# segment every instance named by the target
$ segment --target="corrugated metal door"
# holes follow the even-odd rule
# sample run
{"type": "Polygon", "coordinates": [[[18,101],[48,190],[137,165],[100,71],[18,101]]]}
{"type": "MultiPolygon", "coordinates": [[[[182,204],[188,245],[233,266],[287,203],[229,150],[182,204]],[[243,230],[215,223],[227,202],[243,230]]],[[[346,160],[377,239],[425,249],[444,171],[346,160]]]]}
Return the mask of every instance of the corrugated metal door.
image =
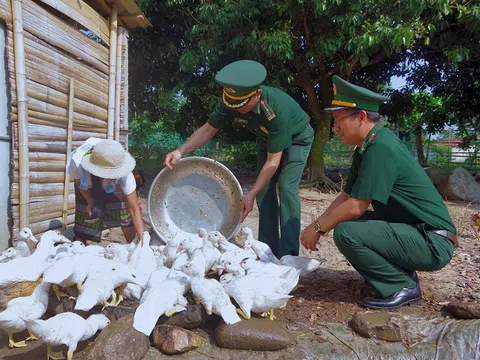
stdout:
{"type": "Polygon", "coordinates": [[[10,133],[8,118],[8,106],[9,102],[7,81],[8,79],[6,68],[6,55],[5,50],[6,28],[5,23],[0,20],[0,251],[2,251],[7,247],[10,236],[9,221],[9,204],[10,182],[10,133]]]}

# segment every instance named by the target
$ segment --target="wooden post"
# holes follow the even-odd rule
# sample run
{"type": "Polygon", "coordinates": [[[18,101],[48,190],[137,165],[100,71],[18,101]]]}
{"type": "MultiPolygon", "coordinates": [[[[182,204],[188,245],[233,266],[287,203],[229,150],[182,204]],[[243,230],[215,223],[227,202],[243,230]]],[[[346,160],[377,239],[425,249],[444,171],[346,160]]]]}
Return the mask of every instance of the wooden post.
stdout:
{"type": "Polygon", "coordinates": [[[20,210],[19,219],[19,224],[20,228],[29,226],[29,212],[28,208],[29,202],[29,159],[28,136],[27,90],[26,86],[25,67],[25,57],[23,31],[22,10],[21,0],[11,0],[13,24],[14,56],[15,68],[16,89],[18,116],[18,140],[19,162],[19,186],[20,192],[19,196],[20,200],[19,206],[20,210]]]}
{"type": "Polygon", "coordinates": [[[114,135],[115,105],[115,94],[116,86],[115,88],[116,74],[116,59],[117,37],[117,29],[118,25],[117,12],[116,4],[112,4],[112,10],[110,20],[110,36],[109,61],[110,65],[109,78],[109,86],[108,109],[107,138],[108,139],[113,139],[114,135]]]}
{"type": "MultiPolygon", "coordinates": [[[[67,164],[68,159],[70,155],[72,148],[72,135],[73,125],[74,103],[74,92],[75,82],[73,78],[70,79],[69,102],[68,116],[67,139],[67,146],[66,159],[65,164],[67,164]]],[[[68,209],[69,187],[70,180],[68,170],[65,165],[65,171],[64,186],[63,197],[62,220],[62,230],[64,231],[67,226],[68,209]]]]}
{"type": "Polygon", "coordinates": [[[116,83],[115,106],[115,132],[114,140],[120,141],[120,111],[121,89],[122,61],[122,45],[123,31],[123,27],[119,27],[119,31],[117,33],[116,61],[116,83]]]}

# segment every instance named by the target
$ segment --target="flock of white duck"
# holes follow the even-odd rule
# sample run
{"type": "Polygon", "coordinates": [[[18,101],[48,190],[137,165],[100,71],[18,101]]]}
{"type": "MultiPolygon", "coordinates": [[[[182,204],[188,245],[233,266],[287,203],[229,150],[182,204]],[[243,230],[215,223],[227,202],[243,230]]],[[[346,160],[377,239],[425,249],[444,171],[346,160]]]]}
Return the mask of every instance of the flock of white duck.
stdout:
{"type": "Polygon", "coordinates": [[[284,307],[291,297],[289,293],[298,285],[299,277],[318,268],[322,261],[298,256],[285,256],[278,260],[267,245],[254,239],[251,229],[243,228],[246,240],[243,248],[231,243],[218,231],[208,232],[201,228],[198,235],[188,239],[174,239],[165,244],[150,243],[150,234],[145,231],[142,241],[128,244],[111,243],[104,248],[96,245],[87,246],[77,241],[72,242],[57,231],[48,231],[37,240],[27,228],[20,230],[19,238],[13,246],[0,254],[0,286],[18,283],[41,281],[30,296],[16,298],[9,301],[5,310],[0,313],[0,328],[8,333],[10,347],[26,347],[26,341],[39,339],[47,344],[49,359],[62,359],[61,354],[52,352],[52,346],[63,344],[68,347],[67,358],[71,360],[79,342],[88,339],[109,324],[108,318],[102,314],[91,315],[86,320],[72,312],[63,313],[45,320],[40,320],[47,310],[50,287],[58,297],[68,296],[59,289],[76,286],[79,292],[74,309],[88,311],[97,305],[117,306],[125,297],[140,300],[134,316],[134,328],[149,337],[161,315],[169,316],[186,309],[188,302],[185,296],[191,289],[195,301],[202,304],[209,315],[214,313],[222,317],[226,324],[234,324],[240,321],[239,313],[245,320],[250,318],[252,312],[274,319],[273,310],[284,307]],[[26,330],[31,334],[25,341],[15,342],[12,334],[26,330]],[[219,281],[212,277],[218,273],[219,281]],[[232,298],[239,308],[233,306],[232,298]]]}

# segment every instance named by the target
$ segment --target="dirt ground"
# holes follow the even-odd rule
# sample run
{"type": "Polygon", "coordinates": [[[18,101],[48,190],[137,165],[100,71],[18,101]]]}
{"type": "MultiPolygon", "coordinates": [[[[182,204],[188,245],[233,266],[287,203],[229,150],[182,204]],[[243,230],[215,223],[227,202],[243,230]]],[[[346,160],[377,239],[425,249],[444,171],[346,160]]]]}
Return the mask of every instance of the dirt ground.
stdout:
{"type": "MultiPolygon", "coordinates": [[[[300,254],[313,258],[323,258],[327,260],[318,270],[301,280],[300,285],[292,295],[294,295],[285,308],[276,312],[277,319],[284,320],[290,328],[310,327],[324,323],[340,323],[346,325],[360,308],[356,303],[367,294],[363,280],[337,249],[331,234],[321,239],[318,252],[307,251],[301,248],[300,254]]],[[[457,228],[460,246],[455,252],[452,261],[442,270],[434,272],[420,272],[419,276],[424,299],[421,305],[401,308],[393,311],[405,314],[420,315],[424,317],[437,317],[442,315],[441,307],[449,302],[477,302],[480,298],[480,279],[478,275],[480,268],[480,241],[470,224],[471,214],[480,211],[480,204],[472,204],[457,202],[447,202],[448,209],[457,228]]],[[[336,193],[324,193],[311,189],[299,189],[302,203],[302,229],[309,224],[324,211],[337,195],[336,193]]],[[[29,343],[28,348],[8,350],[6,334],[0,334],[0,359],[19,359],[26,360],[42,358],[47,354],[45,346],[37,342],[29,343]]],[[[258,212],[255,206],[243,224],[253,229],[255,235],[258,231],[258,212]]],[[[111,229],[102,241],[105,246],[109,241],[123,242],[122,229],[111,229]]],[[[254,179],[250,177],[239,178],[245,193],[251,188],[254,179]]],[[[234,238],[239,244],[243,244],[243,237],[234,238]]],[[[146,195],[140,199],[146,208],[146,195]]]]}
{"type": "MultiPolygon", "coordinates": [[[[280,311],[277,317],[292,323],[302,322],[311,326],[318,322],[334,322],[347,323],[360,308],[357,303],[362,297],[369,294],[362,277],[357,273],[338,250],[333,242],[332,231],[328,236],[320,239],[319,251],[314,252],[300,248],[300,255],[316,258],[323,258],[327,260],[320,269],[302,279],[300,287],[293,293],[294,297],[284,309],[280,311]]],[[[449,264],[438,272],[419,272],[419,276],[424,300],[420,306],[404,307],[394,311],[399,313],[439,316],[443,305],[449,302],[477,302],[480,298],[480,279],[478,275],[480,268],[480,241],[470,224],[471,214],[480,211],[480,204],[471,204],[459,202],[447,202],[446,204],[457,229],[460,245],[449,264]]],[[[334,193],[322,193],[313,189],[300,189],[302,208],[302,229],[308,225],[328,207],[338,194],[334,193]]],[[[245,225],[251,227],[256,234],[258,230],[258,212],[255,206],[245,221],[245,225]]],[[[252,183],[252,178],[240,180],[244,189],[248,191],[252,183]]],[[[241,243],[243,239],[237,239],[241,243]]]]}

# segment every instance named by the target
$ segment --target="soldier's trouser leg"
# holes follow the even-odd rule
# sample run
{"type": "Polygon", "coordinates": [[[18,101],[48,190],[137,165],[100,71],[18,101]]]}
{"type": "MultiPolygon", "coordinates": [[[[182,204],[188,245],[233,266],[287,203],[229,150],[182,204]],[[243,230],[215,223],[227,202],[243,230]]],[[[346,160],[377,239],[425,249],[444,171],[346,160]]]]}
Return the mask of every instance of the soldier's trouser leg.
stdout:
{"type": "MultiPolygon", "coordinates": [[[[275,255],[278,255],[279,239],[279,209],[277,195],[277,184],[280,173],[278,169],[270,181],[270,182],[263,187],[261,191],[257,194],[256,199],[259,212],[259,229],[258,240],[267,244],[275,255]]],[[[257,175],[265,163],[267,155],[266,148],[260,145],[259,144],[257,163],[257,175]]]]}
{"type": "Polygon", "coordinates": [[[452,257],[454,248],[452,243],[445,237],[426,231],[422,224],[416,226],[400,223],[388,223],[384,221],[372,220],[357,220],[344,222],[337,225],[334,230],[334,239],[336,246],[361,275],[374,287],[380,297],[388,297],[402,288],[415,286],[415,282],[409,277],[403,269],[410,270],[432,271],[440,269],[446,265],[452,257]]]}
{"type": "MultiPolygon", "coordinates": [[[[299,251],[299,242],[301,211],[300,210],[300,200],[298,192],[302,174],[309,154],[310,149],[310,145],[299,146],[293,145],[283,153],[280,167],[270,181],[258,194],[256,198],[259,211],[259,240],[269,245],[275,255],[280,258],[285,255],[298,255],[299,251]],[[280,205],[277,196],[277,183],[280,200],[280,205]],[[279,232],[279,214],[280,216],[280,235],[279,232]]],[[[266,160],[267,154],[265,148],[259,147],[257,167],[258,174],[266,160]]]]}
{"type": "Polygon", "coordinates": [[[293,145],[285,152],[282,166],[280,169],[280,174],[278,183],[280,203],[280,235],[278,253],[279,258],[285,255],[291,255],[298,256],[299,252],[299,241],[301,218],[301,204],[299,194],[299,186],[304,168],[310,151],[310,146],[297,146],[293,145]]]}

